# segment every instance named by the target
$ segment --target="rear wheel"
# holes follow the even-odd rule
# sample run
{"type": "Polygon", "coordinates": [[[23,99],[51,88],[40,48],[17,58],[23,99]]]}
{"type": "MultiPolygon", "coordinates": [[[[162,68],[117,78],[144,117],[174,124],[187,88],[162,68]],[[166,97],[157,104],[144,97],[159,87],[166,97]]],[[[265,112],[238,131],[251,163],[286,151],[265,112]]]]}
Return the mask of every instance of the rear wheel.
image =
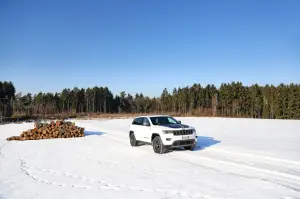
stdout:
{"type": "Polygon", "coordinates": [[[138,141],[137,141],[133,132],[131,133],[130,134],[130,142],[131,146],[137,146],[138,145],[138,141]]]}
{"type": "Polygon", "coordinates": [[[163,154],[165,151],[165,147],[162,142],[160,137],[158,136],[157,136],[153,139],[152,143],[154,152],[159,154],[163,154]]]}

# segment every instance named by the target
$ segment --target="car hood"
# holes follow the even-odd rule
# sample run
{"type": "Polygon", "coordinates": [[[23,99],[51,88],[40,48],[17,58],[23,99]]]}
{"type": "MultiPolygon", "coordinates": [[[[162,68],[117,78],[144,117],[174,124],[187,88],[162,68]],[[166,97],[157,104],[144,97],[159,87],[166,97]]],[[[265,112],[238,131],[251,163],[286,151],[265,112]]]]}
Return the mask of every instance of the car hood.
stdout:
{"type": "Polygon", "coordinates": [[[156,128],[164,129],[168,130],[166,129],[180,129],[187,128],[191,128],[190,126],[183,124],[163,124],[161,125],[155,125],[156,128]]]}

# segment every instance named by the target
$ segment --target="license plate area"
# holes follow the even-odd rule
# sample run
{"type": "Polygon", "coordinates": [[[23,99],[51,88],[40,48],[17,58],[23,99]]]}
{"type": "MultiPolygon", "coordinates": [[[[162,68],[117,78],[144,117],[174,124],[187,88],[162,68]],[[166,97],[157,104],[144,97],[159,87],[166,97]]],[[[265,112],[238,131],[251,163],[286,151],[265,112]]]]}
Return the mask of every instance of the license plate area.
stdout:
{"type": "Polygon", "coordinates": [[[188,140],[189,138],[189,136],[182,136],[182,140],[188,140]]]}

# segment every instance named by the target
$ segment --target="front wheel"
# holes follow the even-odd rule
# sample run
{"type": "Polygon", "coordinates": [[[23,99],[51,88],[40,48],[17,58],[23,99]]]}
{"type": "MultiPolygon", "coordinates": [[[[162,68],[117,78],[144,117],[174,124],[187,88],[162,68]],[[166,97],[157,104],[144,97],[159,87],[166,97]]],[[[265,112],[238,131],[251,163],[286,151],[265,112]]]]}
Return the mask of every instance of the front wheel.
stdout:
{"type": "Polygon", "coordinates": [[[133,132],[131,133],[130,134],[130,142],[131,146],[137,146],[138,145],[138,141],[137,141],[133,132]]]}
{"type": "Polygon", "coordinates": [[[154,152],[159,154],[163,154],[165,151],[165,147],[162,142],[160,137],[158,136],[157,136],[153,139],[152,143],[154,152]]]}

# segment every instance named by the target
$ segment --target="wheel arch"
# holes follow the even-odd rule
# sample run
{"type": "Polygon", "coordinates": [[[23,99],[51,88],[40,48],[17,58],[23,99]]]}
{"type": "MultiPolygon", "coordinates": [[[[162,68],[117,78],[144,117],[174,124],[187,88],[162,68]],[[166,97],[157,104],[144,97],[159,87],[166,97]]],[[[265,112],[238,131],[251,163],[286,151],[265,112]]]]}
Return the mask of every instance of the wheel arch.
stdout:
{"type": "Polygon", "coordinates": [[[153,133],[151,137],[151,143],[155,137],[159,136],[159,137],[161,136],[157,133],[153,133]]]}

